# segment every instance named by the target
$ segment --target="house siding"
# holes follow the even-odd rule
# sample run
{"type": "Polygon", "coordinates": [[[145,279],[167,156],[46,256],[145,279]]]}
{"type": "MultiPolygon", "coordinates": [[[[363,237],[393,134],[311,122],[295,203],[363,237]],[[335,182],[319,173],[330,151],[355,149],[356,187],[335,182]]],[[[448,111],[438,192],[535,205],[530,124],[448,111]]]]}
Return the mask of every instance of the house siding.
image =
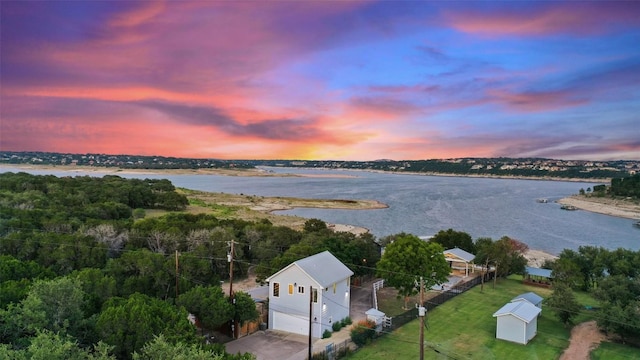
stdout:
{"type": "Polygon", "coordinates": [[[308,334],[308,325],[301,329],[301,325],[283,329],[274,327],[274,320],[276,316],[285,317],[278,314],[279,313],[295,317],[297,324],[304,320],[307,325],[309,321],[310,287],[318,290],[318,301],[312,305],[312,337],[320,338],[325,330],[331,331],[333,322],[341,320],[349,315],[349,306],[350,294],[348,277],[336,282],[335,293],[333,283],[321,288],[318,283],[307,275],[297,266],[292,266],[270,279],[269,286],[269,329],[284,330],[304,335],[308,334]],[[273,288],[275,283],[280,283],[280,297],[273,297],[273,288]],[[294,285],[293,294],[288,294],[289,284],[294,285]],[[298,293],[298,286],[304,286],[304,294],[298,293]]]}
{"type": "Polygon", "coordinates": [[[537,317],[527,324],[526,325],[526,340],[525,344],[529,342],[537,333],[537,317]]]}
{"type": "Polygon", "coordinates": [[[341,320],[349,316],[349,308],[351,293],[350,295],[349,278],[345,278],[335,283],[335,293],[333,283],[323,290],[323,298],[321,303],[324,307],[326,303],[326,309],[322,313],[322,320],[321,333],[327,330],[332,331],[333,322],[334,323],[341,320]]]}

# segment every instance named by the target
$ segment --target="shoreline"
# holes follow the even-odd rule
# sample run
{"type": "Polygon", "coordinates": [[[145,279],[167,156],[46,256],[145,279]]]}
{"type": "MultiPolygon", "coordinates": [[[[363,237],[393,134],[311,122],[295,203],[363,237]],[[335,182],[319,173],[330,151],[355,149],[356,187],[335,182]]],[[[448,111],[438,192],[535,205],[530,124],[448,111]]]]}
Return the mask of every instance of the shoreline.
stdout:
{"type": "MultiPolygon", "coordinates": [[[[101,173],[113,175],[122,174],[139,174],[160,175],[164,174],[185,175],[210,175],[233,176],[242,176],[251,177],[255,176],[276,177],[299,177],[322,178],[355,178],[358,176],[339,174],[308,174],[276,173],[258,168],[250,169],[233,169],[211,168],[185,169],[143,169],[112,167],[104,167],[80,165],[48,165],[26,164],[11,164],[1,163],[0,169],[9,167],[28,170],[53,170],[75,172],[88,172],[101,173]]],[[[542,176],[501,175],[481,174],[466,174],[423,172],[405,172],[359,169],[345,169],[300,167],[299,169],[326,170],[335,171],[358,171],[387,174],[400,175],[410,175],[477,178],[521,180],[556,181],[569,182],[599,183],[610,183],[611,178],[566,178],[542,176]]]]}
{"type": "Polygon", "coordinates": [[[636,204],[630,201],[607,198],[592,197],[588,197],[580,195],[573,195],[556,201],[558,204],[573,206],[581,210],[611,216],[636,220],[640,220],[640,204],[636,204]]]}

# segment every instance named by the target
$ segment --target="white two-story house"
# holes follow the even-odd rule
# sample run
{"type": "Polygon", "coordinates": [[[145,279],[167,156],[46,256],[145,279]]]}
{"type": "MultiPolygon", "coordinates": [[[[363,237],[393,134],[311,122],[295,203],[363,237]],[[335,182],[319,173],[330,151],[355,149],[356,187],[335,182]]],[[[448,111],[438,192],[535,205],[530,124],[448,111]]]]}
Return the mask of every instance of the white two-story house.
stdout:
{"type": "Polygon", "coordinates": [[[269,284],[269,329],[280,330],[299,334],[308,335],[311,325],[312,337],[320,338],[325,330],[332,331],[333,323],[349,316],[350,302],[350,278],[354,273],[327,250],[292,263],[266,279],[269,284]]]}

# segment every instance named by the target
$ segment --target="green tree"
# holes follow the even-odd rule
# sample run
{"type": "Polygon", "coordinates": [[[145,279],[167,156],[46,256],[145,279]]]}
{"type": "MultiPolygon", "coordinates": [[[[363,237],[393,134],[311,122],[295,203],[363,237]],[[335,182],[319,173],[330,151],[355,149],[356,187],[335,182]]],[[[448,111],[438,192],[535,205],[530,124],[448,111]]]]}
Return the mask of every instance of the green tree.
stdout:
{"type": "Polygon", "coordinates": [[[234,292],[234,302],[233,307],[234,313],[233,317],[236,322],[241,326],[246,322],[256,320],[260,315],[256,307],[256,303],[251,297],[250,295],[245,292],[234,292]]]}
{"type": "Polygon", "coordinates": [[[29,345],[26,349],[12,349],[7,346],[0,345],[0,358],[10,360],[109,360],[115,360],[115,357],[109,354],[111,348],[107,345],[101,342],[94,346],[92,350],[85,349],[81,348],[73,338],[67,335],[52,332],[47,330],[39,331],[36,336],[32,339],[29,345]]]}
{"type": "Polygon", "coordinates": [[[207,287],[197,286],[180,295],[177,300],[177,304],[186,308],[188,312],[194,314],[200,321],[203,326],[209,328],[216,328],[230,320],[234,315],[234,310],[232,305],[219,286],[209,286],[207,287]]]}
{"type": "Polygon", "coordinates": [[[161,334],[154,337],[150,342],[146,343],[140,351],[133,354],[133,359],[136,360],[224,360],[224,354],[217,354],[210,350],[203,350],[200,346],[193,344],[187,344],[180,342],[173,344],[167,341],[165,337],[161,334]]]}
{"type": "Polygon", "coordinates": [[[141,350],[146,343],[152,340],[155,335],[164,334],[168,341],[191,343],[195,342],[196,336],[195,328],[188,320],[188,313],[183,309],[179,309],[167,302],[141,294],[133,294],[128,299],[118,298],[112,298],[104,304],[104,308],[97,318],[96,327],[99,336],[108,344],[114,346],[114,354],[121,359],[130,359],[133,353],[141,350]]]}
{"type": "Polygon", "coordinates": [[[117,295],[117,284],[115,279],[111,276],[104,273],[102,269],[86,268],[68,275],[72,278],[78,279],[85,294],[85,311],[88,316],[99,312],[103,304],[110,298],[117,295]]]}
{"type": "Polygon", "coordinates": [[[432,237],[429,241],[438,243],[443,246],[444,249],[451,249],[456,247],[471,253],[475,253],[475,245],[472,238],[468,233],[460,231],[456,231],[451,228],[447,230],[441,230],[432,237]]]}
{"type": "Polygon", "coordinates": [[[318,219],[310,219],[305,222],[304,227],[304,231],[307,232],[320,232],[328,230],[327,224],[323,221],[318,219]]]}
{"type": "Polygon", "coordinates": [[[640,337],[640,299],[640,281],[636,278],[632,278],[622,275],[612,275],[604,278],[599,282],[599,286],[593,291],[594,297],[600,301],[600,316],[598,319],[598,324],[608,331],[615,332],[624,339],[640,337]]]}
{"type": "Polygon", "coordinates": [[[546,305],[553,310],[558,318],[565,326],[569,325],[572,321],[579,313],[581,306],[577,301],[573,292],[570,287],[562,283],[554,283],[554,289],[551,295],[545,302],[546,305]]]}
{"type": "Polygon", "coordinates": [[[21,334],[13,334],[18,337],[22,334],[33,335],[37,331],[45,329],[55,332],[67,333],[77,337],[81,335],[85,320],[83,311],[85,294],[82,290],[80,282],[68,277],[62,277],[50,280],[39,280],[34,282],[25,299],[17,306],[9,308],[5,321],[15,328],[20,329],[21,334]]]}
{"type": "Polygon", "coordinates": [[[126,296],[137,292],[155,297],[164,299],[168,297],[174,288],[175,280],[175,264],[170,260],[161,254],[156,253],[143,249],[144,250],[128,251],[123,253],[121,257],[114,259],[109,259],[105,270],[106,274],[115,278],[118,286],[119,295],[126,296]]]}
{"type": "Polygon", "coordinates": [[[442,245],[432,242],[426,242],[413,235],[405,235],[399,237],[392,243],[386,246],[385,251],[377,265],[377,275],[385,279],[389,285],[395,287],[400,295],[405,297],[405,309],[407,305],[408,297],[416,295],[419,289],[416,285],[420,278],[423,278],[425,287],[428,289],[434,285],[446,282],[450,272],[450,268],[444,257],[442,245]]]}
{"type": "Polygon", "coordinates": [[[484,285],[485,275],[489,270],[489,266],[494,263],[495,259],[497,258],[496,249],[493,239],[485,237],[476,239],[476,255],[473,261],[477,264],[481,264],[483,271],[481,285],[481,291],[483,291],[484,285]]]}
{"type": "Polygon", "coordinates": [[[565,257],[559,257],[553,264],[552,271],[552,275],[555,283],[561,283],[568,286],[572,289],[580,289],[584,288],[584,277],[578,264],[571,260],[565,257]]]}

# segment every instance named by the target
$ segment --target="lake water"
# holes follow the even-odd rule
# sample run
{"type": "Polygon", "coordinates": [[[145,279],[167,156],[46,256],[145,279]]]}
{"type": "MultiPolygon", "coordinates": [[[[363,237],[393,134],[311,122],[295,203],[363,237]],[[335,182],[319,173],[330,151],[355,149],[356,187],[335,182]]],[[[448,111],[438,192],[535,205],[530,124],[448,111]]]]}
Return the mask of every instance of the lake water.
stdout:
{"type": "MultiPolygon", "coordinates": [[[[295,209],[280,213],[320,219],[330,223],[350,224],[367,228],[378,238],[403,232],[421,236],[434,234],[440,230],[451,228],[469,233],[473,238],[486,237],[497,239],[505,235],[525,242],[532,248],[556,254],[566,248],[575,249],[583,245],[601,246],[612,250],[619,247],[640,250],[640,229],[633,226],[633,220],[581,211],[564,211],[554,201],[595,185],[590,183],[551,181],[430,176],[315,169],[268,168],[273,172],[327,175],[331,174],[348,175],[355,177],[241,177],[206,175],[164,175],[118,174],[128,178],[167,178],[176,186],[196,190],[265,196],[286,196],[331,199],[374,199],[389,205],[387,209],[365,210],[295,209]],[[536,203],[537,198],[547,198],[550,203],[536,203]]],[[[52,174],[58,176],[68,176],[69,172],[60,171],[28,170],[33,174],[52,174]]],[[[102,176],[95,172],[73,172],[77,175],[102,176]]],[[[16,168],[0,167],[0,172],[22,171],[16,168]]]]}

